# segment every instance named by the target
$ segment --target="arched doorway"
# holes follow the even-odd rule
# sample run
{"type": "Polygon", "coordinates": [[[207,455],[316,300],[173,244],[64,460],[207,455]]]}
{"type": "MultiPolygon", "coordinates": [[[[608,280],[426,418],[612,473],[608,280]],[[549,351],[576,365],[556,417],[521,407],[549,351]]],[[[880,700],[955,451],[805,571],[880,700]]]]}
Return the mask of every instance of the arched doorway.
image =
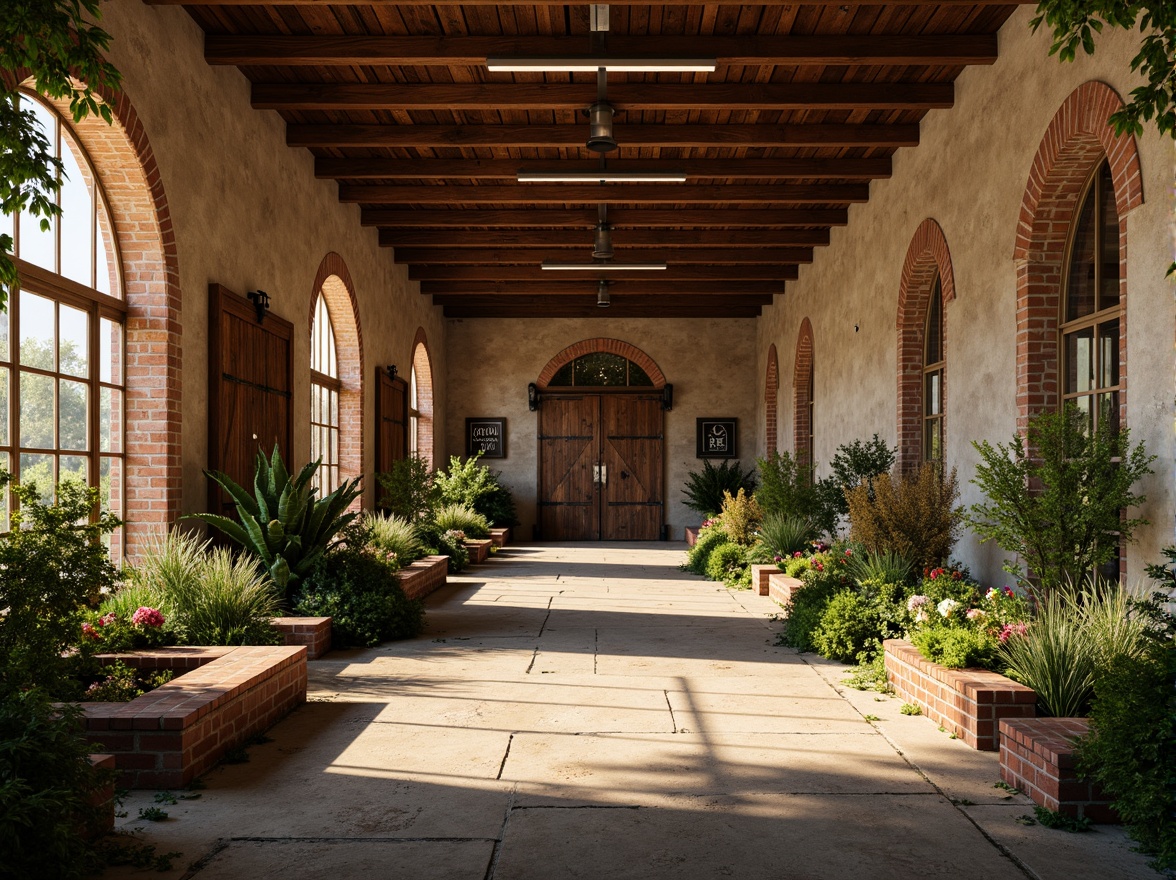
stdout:
{"type": "Polygon", "coordinates": [[[538,474],[539,533],[546,540],[658,540],[661,536],[664,520],[664,425],[665,377],[651,358],[631,345],[612,339],[593,339],[573,345],[553,358],[540,374],[538,474]]]}

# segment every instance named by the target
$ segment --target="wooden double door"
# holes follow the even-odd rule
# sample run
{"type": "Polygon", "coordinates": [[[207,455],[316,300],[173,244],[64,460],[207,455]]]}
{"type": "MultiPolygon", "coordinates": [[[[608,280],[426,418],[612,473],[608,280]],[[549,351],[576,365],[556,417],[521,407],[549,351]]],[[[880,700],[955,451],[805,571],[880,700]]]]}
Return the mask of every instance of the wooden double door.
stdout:
{"type": "Polygon", "coordinates": [[[545,540],[659,540],[664,516],[664,446],[662,398],[660,394],[617,392],[594,394],[544,394],[539,412],[539,507],[540,535],[545,540]]]}

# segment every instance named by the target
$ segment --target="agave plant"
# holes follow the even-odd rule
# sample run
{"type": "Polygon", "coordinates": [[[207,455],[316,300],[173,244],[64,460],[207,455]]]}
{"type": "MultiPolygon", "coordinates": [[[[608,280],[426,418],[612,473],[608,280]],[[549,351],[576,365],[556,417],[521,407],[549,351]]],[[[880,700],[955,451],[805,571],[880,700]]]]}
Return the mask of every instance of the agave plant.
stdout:
{"type": "Polygon", "coordinates": [[[317,489],[311,482],[320,462],[316,461],[305,466],[295,477],[291,479],[276,444],[271,459],[258,452],[252,494],[222,472],[204,472],[233,498],[241,522],[216,514],[202,513],[193,516],[212,525],[259,558],[272,580],[290,596],[299,583],[312,569],[334,539],[358,515],[345,509],[360,495],[359,478],[345,482],[324,498],[316,498],[317,489]]]}

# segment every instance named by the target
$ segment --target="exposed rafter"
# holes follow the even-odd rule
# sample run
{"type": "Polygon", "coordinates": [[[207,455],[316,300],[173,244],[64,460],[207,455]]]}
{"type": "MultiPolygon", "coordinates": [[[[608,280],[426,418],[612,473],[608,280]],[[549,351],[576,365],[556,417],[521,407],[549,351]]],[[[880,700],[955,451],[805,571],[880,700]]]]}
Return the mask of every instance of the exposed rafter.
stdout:
{"type": "MultiPolygon", "coordinates": [[[[543,270],[538,264],[531,266],[505,266],[431,265],[410,267],[409,276],[411,280],[494,281],[533,281],[541,283],[574,283],[578,279],[594,280],[597,276],[590,271],[577,272],[563,271],[557,273],[543,270]],[[561,276],[559,282],[552,282],[553,275],[561,276]],[[570,276],[568,281],[563,281],[563,276],[570,276]]],[[[610,279],[650,279],[656,275],[657,283],[674,284],[680,281],[709,281],[724,282],[732,278],[730,266],[688,265],[671,265],[665,270],[654,273],[636,270],[627,271],[611,270],[607,273],[610,279]]],[[[798,267],[794,265],[757,265],[740,267],[737,278],[747,281],[795,280],[798,276],[798,267]]]]}
{"type": "MultiPolygon", "coordinates": [[[[813,256],[812,248],[761,248],[695,247],[663,248],[659,250],[626,247],[624,242],[614,242],[618,260],[635,259],[680,265],[697,264],[716,266],[723,265],[769,265],[811,263],[813,256]]],[[[531,249],[527,248],[480,249],[470,248],[396,248],[395,261],[402,263],[430,265],[532,265],[543,260],[567,261],[578,253],[570,248],[531,249]]],[[[580,251],[587,252],[591,242],[585,237],[580,243],[580,251]]]]}
{"type": "MultiPolygon", "coordinates": [[[[610,289],[617,294],[636,293],[667,298],[697,295],[728,297],[751,295],[768,297],[784,292],[784,280],[677,281],[651,281],[648,277],[637,279],[614,279],[610,277],[610,289]]],[[[587,277],[579,280],[555,281],[494,281],[490,280],[454,281],[425,280],[420,282],[421,293],[427,295],[491,295],[517,297],[540,295],[546,297],[562,296],[566,297],[583,296],[586,291],[595,289],[596,278],[587,277]]]]}
{"type": "MultiPolygon", "coordinates": [[[[589,240],[584,231],[568,229],[535,231],[507,229],[463,229],[459,230],[386,228],[379,231],[380,245],[387,247],[406,248],[414,250],[508,248],[515,252],[539,249],[566,248],[583,248],[589,240]]],[[[624,229],[622,246],[628,248],[722,249],[727,252],[794,247],[817,247],[829,245],[828,229],[791,229],[775,228],[734,230],[722,229],[693,229],[686,231],[670,229],[624,229]]]]}
{"type": "Polygon", "coordinates": [[[815,185],[778,184],[769,186],[624,184],[476,186],[346,185],[339,186],[339,199],[346,203],[401,205],[449,205],[600,204],[676,204],[699,203],[762,204],[841,204],[864,203],[869,199],[869,184],[815,185]]]}
{"type": "MultiPolygon", "coordinates": [[[[844,226],[848,221],[848,211],[844,208],[809,209],[768,209],[750,210],[709,208],[691,209],[622,209],[609,210],[609,222],[615,227],[652,228],[771,228],[844,226]]],[[[502,227],[539,229],[546,228],[593,228],[597,222],[597,213],[593,210],[523,209],[490,209],[468,210],[411,209],[401,210],[369,208],[361,212],[361,223],[366,226],[421,228],[427,227],[472,229],[502,227]]]]}

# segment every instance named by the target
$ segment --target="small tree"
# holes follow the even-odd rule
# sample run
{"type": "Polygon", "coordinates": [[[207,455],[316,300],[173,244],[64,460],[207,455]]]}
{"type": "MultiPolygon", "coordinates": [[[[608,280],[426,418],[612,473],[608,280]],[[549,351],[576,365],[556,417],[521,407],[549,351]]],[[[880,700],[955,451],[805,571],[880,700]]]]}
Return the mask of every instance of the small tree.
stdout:
{"type": "Polygon", "coordinates": [[[760,486],[756,493],[756,498],[766,515],[806,520],[819,533],[832,533],[836,525],[836,512],[830,509],[819,485],[814,482],[811,470],[803,466],[786,451],[782,453],[772,451],[766,459],[759,459],[757,463],[760,474],[760,486]]]}
{"type": "Polygon", "coordinates": [[[1155,457],[1147,455],[1142,444],[1131,449],[1127,428],[1116,430],[1108,417],[1101,420],[1094,431],[1087,429],[1084,415],[1071,404],[1061,412],[1042,413],[1029,422],[1028,441],[1016,434],[1009,444],[972,443],[982,458],[972,482],[981,489],[989,501],[971,506],[967,521],[983,541],[994,540],[1004,551],[1017,554],[1030,571],[1007,559],[1004,570],[1027,581],[1031,575],[1045,591],[1081,581],[1084,576],[1116,557],[1120,541],[1131,542],[1135,530],[1149,521],[1124,515],[1123,511],[1144,501],[1146,496],[1133,492],[1134,485],[1151,470],[1155,457]]]}
{"type": "Polygon", "coordinates": [[[437,506],[441,498],[441,488],[437,483],[427,461],[417,454],[411,454],[405,458],[394,461],[389,471],[378,474],[377,478],[383,490],[380,507],[411,522],[415,522],[424,518],[437,506]]]}
{"type": "Polygon", "coordinates": [[[956,541],[963,511],[955,506],[958,499],[957,475],[953,468],[946,476],[935,462],[925,462],[917,473],[899,477],[881,473],[871,483],[865,480],[846,492],[852,539],[874,554],[890,552],[921,566],[940,564],[947,559],[956,541]]]}
{"type": "Polygon", "coordinates": [[[889,447],[875,433],[870,441],[857,441],[839,446],[830,464],[831,475],[820,482],[820,491],[825,503],[841,516],[848,516],[849,508],[846,493],[864,483],[871,500],[874,494],[873,482],[876,477],[889,473],[896,460],[896,450],[889,447]]]}

